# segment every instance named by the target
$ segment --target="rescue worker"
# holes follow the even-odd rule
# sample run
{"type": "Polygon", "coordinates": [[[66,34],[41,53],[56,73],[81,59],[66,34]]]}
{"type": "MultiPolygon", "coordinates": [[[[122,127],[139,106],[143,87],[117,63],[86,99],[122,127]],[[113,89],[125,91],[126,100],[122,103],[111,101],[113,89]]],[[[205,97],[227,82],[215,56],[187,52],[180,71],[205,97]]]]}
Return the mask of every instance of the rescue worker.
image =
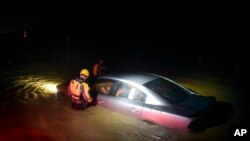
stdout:
{"type": "Polygon", "coordinates": [[[82,69],[80,72],[80,77],[78,77],[70,81],[68,88],[68,93],[71,97],[71,105],[73,109],[81,110],[85,110],[83,109],[87,108],[88,103],[91,103],[93,99],[92,98],[89,93],[89,86],[86,82],[89,76],[89,71],[86,69],[82,69]]]}
{"type": "Polygon", "coordinates": [[[105,67],[104,63],[102,59],[99,60],[99,61],[95,63],[93,67],[92,72],[93,76],[92,74],[89,80],[90,87],[91,85],[92,87],[95,83],[97,79],[97,77],[103,75],[105,72],[105,67]]]}
{"type": "Polygon", "coordinates": [[[94,65],[93,70],[93,76],[96,77],[97,77],[104,74],[105,70],[105,68],[104,63],[102,59],[101,59],[94,65]]]}

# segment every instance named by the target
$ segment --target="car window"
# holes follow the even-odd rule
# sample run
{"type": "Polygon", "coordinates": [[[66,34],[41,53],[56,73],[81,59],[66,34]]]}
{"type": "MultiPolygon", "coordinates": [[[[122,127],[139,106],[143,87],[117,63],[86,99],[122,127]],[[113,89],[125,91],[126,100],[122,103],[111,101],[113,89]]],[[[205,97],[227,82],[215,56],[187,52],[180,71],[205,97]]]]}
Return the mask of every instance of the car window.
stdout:
{"type": "Polygon", "coordinates": [[[185,90],[179,86],[175,84],[174,83],[167,80],[163,79],[160,78],[146,83],[144,86],[148,87],[148,88],[157,93],[165,99],[174,104],[179,102],[187,98],[189,93],[185,90]]]}
{"type": "Polygon", "coordinates": [[[121,97],[128,98],[129,92],[130,94],[131,87],[128,86],[123,84],[120,84],[116,90],[115,95],[117,97],[121,97]]]}
{"type": "Polygon", "coordinates": [[[136,101],[145,102],[146,98],[146,95],[140,91],[138,90],[137,90],[134,95],[134,96],[133,100],[136,101]]]}
{"type": "Polygon", "coordinates": [[[108,95],[110,91],[114,84],[114,82],[110,81],[104,81],[97,83],[95,86],[95,91],[96,89],[99,93],[103,94],[108,95]]]}
{"type": "Polygon", "coordinates": [[[146,95],[137,89],[133,87],[123,84],[120,84],[117,89],[115,93],[115,96],[118,97],[128,98],[129,99],[135,101],[145,102],[146,98],[146,95]]]}

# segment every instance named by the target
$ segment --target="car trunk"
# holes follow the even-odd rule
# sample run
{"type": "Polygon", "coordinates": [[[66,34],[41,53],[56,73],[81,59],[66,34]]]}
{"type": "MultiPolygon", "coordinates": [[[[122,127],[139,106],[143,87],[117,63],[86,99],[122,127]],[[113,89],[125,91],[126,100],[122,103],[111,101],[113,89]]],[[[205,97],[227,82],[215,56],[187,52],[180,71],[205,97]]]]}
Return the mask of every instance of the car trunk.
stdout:
{"type": "Polygon", "coordinates": [[[191,94],[183,101],[175,105],[177,109],[190,114],[190,116],[194,117],[197,116],[202,116],[206,111],[210,109],[213,104],[215,103],[216,99],[215,97],[210,97],[193,94],[191,94]]]}

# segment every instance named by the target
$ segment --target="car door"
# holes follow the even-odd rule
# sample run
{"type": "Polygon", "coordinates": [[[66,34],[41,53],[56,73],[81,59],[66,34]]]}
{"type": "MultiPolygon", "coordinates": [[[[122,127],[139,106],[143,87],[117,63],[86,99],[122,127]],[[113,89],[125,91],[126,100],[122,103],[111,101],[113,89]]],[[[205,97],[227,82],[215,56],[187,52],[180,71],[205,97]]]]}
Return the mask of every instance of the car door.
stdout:
{"type": "Polygon", "coordinates": [[[121,85],[121,83],[113,80],[109,80],[105,79],[107,80],[100,80],[95,86],[96,91],[98,91],[97,102],[98,105],[105,108],[125,114],[129,114],[127,112],[128,95],[129,87],[124,87],[126,86],[122,85],[125,91],[123,91],[119,97],[115,95],[120,91],[121,85]]]}
{"type": "Polygon", "coordinates": [[[128,108],[129,115],[138,119],[141,119],[141,117],[144,107],[146,99],[146,94],[145,94],[139,90],[133,87],[132,87],[130,92],[129,95],[128,99],[132,102],[131,103],[128,108]]]}
{"type": "Polygon", "coordinates": [[[104,79],[105,80],[100,80],[96,83],[92,89],[94,89],[91,91],[94,91],[98,93],[97,96],[97,103],[98,105],[104,107],[108,107],[106,108],[110,107],[110,102],[109,98],[110,100],[112,93],[113,88],[114,90],[115,85],[115,81],[104,79]]]}
{"type": "Polygon", "coordinates": [[[116,82],[115,86],[113,88],[112,93],[111,91],[108,97],[106,95],[105,100],[105,107],[106,107],[114,111],[127,115],[129,114],[129,110],[128,110],[130,103],[131,105],[131,100],[128,99],[129,93],[131,91],[131,87],[120,82],[116,82]]]}
{"type": "Polygon", "coordinates": [[[114,94],[115,98],[113,108],[114,110],[124,114],[138,119],[141,117],[141,113],[146,99],[146,95],[144,94],[136,88],[127,84],[123,83],[119,83],[114,91],[114,94]]]}
{"type": "Polygon", "coordinates": [[[112,110],[129,116],[137,118],[140,118],[146,97],[146,95],[141,92],[137,89],[131,86],[124,83],[107,80],[99,82],[96,86],[95,86],[99,92],[98,95],[97,99],[98,105],[112,110]],[[109,85],[113,85],[110,88],[109,85]]]}

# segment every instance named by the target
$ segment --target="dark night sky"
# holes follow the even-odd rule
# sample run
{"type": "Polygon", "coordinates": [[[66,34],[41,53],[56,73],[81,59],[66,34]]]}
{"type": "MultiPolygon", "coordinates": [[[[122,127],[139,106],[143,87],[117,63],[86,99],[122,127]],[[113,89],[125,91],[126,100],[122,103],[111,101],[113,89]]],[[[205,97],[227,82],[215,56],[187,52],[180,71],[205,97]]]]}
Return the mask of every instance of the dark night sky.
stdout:
{"type": "MultiPolygon", "coordinates": [[[[69,38],[71,48],[83,48],[83,44],[94,44],[93,47],[99,47],[108,48],[114,52],[124,48],[139,48],[138,52],[143,49],[143,55],[151,54],[157,54],[156,56],[174,55],[188,57],[203,55],[212,58],[221,58],[235,63],[241,57],[240,53],[242,52],[237,45],[238,43],[234,37],[235,30],[232,26],[232,20],[237,16],[233,8],[228,7],[229,3],[180,3],[176,4],[159,0],[149,0],[145,1],[128,1],[110,2],[104,1],[102,2],[92,1],[73,3],[57,1],[56,3],[44,4],[5,4],[1,5],[0,18],[0,33],[2,41],[8,37],[21,36],[23,30],[27,30],[31,41],[36,45],[44,46],[47,42],[53,44],[54,42],[61,41],[60,45],[64,47],[66,36],[69,38]],[[149,50],[144,48],[149,46],[149,50]]],[[[8,48],[9,43],[2,44],[8,48]]],[[[54,45],[47,45],[49,49],[54,45]]]]}
{"type": "Polygon", "coordinates": [[[227,3],[172,3],[159,0],[148,0],[146,1],[135,1],[131,2],[127,1],[111,2],[104,1],[102,2],[92,1],[75,3],[63,2],[59,1],[49,4],[5,4],[1,5],[0,26],[0,33],[21,31],[25,29],[34,32],[47,29],[50,32],[58,32],[67,33],[77,37],[81,36],[105,39],[123,39],[127,38],[160,39],[163,41],[179,40],[190,41],[197,44],[197,40],[202,41],[216,42],[224,39],[229,36],[233,29],[227,30],[232,25],[230,19],[235,16],[231,9],[227,7],[227,3]]]}
{"type": "Polygon", "coordinates": [[[45,25],[49,26],[53,26],[61,30],[63,29],[69,32],[80,33],[85,31],[85,35],[90,34],[93,36],[110,36],[123,35],[130,36],[135,34],[140,36],[144,35],[151,36],[161,36],[167,33],[185,33],[186,30],[189,34],[193,32],[197,33],[201,30],[205,30],[208,32],[220,27],[223,18],[227,18],[225,14],[228,11],[221,11],[217,6],[209,7],[210,5],[202,3],[200,4],[178,4],[165,3],[161,1],[152,1],[136,1],[131,3],[127,2],[112,3],[104,2],[89,2],[75,3],[75,4],[59,2],[55,4],[26,4],[2,5],[1,16],[1,33],[5,30],[21,30],[25,28],[32,29],[33,30],[45,25]]]}

